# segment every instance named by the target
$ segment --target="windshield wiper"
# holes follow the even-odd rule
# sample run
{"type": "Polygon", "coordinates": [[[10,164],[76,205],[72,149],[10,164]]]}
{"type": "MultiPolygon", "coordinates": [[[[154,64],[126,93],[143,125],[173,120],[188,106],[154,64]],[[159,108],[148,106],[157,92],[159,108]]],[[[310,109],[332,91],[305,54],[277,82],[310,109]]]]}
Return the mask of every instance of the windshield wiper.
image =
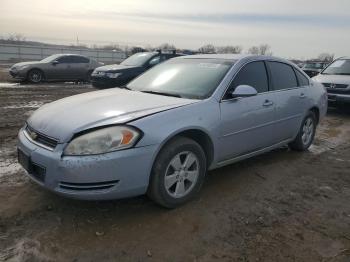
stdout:
{"type": "Polygon", "coordinates": [[[181,98],[181,96],[177,94],[170,93],[158,91],[146,90],[144,90],[140,92],[153,94],[160,95],[168,96],[181,98]]]}
{"type": "Polygon", "coordinates": [[[123,89],[125,89],[133,91],[134,90],[130,88],[125,85],[121,85],[123,86],[119,86],[118,88],[123,89]]]}

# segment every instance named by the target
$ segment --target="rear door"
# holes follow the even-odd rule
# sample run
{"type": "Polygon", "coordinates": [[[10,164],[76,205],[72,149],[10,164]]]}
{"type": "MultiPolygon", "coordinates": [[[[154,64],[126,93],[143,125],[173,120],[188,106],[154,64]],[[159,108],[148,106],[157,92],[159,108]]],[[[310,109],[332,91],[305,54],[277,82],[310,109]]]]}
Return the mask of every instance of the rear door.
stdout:
{"type": "Polygon", "coordinates": [[[271,61],[267,62],[269,72],[271,76],[271,82],[276,98],[276,127],[275,132],[279,141],[287,140],[293,138],[297,133],[300,127],[301,122],[304,115],[307,101],[307,90],[309,83],[308,79],[297,70],[292,67],[291,65],[279,62],[271,61]]]}
{"type": "Polygon", "coordinates": [[[220,104],[221,114],[221,136],[219,140],[220,146],[219,161],[224,161],[238,156],[247,154],[273,145],[276,141],[276,136],[274,131],[275,115],[275,100],[274,93],[269,91],[269,81],[265,64],[262,60],[256,62],[252,62],[244,66],[238,73],[231,83],[224,98],[220,104]],[[229,94],[239,85],[249,85],[255,88],[259,92],[255,96],[240,98],[231,98],[229,94]]]}
{"type": "Polygon", "coordinates": [[[63,56],[62,56],[57,59],[58,64],[52,64],[51,73],[50,78],[55,79],[62,80],[66,79],[68,78],[66,77],[71,75],[71,68],[72,60],[71,56],[67,55],[63,56]]]}

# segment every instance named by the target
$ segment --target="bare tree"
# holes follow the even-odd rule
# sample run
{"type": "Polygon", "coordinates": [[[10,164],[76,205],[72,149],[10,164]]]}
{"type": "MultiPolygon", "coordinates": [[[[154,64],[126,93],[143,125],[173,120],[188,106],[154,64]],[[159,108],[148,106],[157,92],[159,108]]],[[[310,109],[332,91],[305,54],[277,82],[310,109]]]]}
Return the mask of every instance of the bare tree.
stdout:
{"type": "Polygon", "coordinates": [[[214,53],[216,52],[216,48],[211,44],[206,44],[208,45],[205,45],[199,48],[198,51],[201,53],[214,53]]]}
{"type": "Polygon", "coordinates": [[[26,41],[26,37],[24,35],[17,33],[13,33],[15,34],[9,34],[8,38],[7,39],[8,41],[15,42],[21,42],[26,41]]]}
{"type": "Polygon", "coordinates": [[[159,45],[157,49],[164,50],[176,50],[176,49],[175,45],[167,43],[162,43],[164,44],[159,45]]]}
{"type": "Polygon", "coordinates": [[[221,46],[223,47],[218,47],[216,48],[217,52],[217,53],[222,54],[240,54],[242,51],[242,47],[240,46],[221,46]]]}
{"type": "Polygon", "coordinates": [[[334,54],[326,53],[321,53],[318,57],[319,60],[326,62],[332,62],[334,59],[335,54],[334,56],[334,54]]]}
{"type": "Polygon", "coordinates": [[[271,47],[267,44],[262,44],[258,46],[251,46],[253,47],[249,48],[248,53],[256,55],[266,55],[271,56],[272,54],[271,47]]]}

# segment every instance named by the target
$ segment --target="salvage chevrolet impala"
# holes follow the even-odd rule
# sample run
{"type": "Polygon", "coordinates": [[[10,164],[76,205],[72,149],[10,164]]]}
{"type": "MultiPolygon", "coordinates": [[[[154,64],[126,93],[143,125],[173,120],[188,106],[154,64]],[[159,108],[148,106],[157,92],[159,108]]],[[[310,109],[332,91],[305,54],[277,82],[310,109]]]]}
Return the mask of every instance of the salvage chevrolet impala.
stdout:
{"type": "Polygon", "coordinates": [[[192,199],[200,189],[207,171],[287,145],[292,149],[300,151],[307,150],[313,141],[317,124],[325,115],[327,108],[327,95],[322,85],[313,81],[295,65],[283,59],[261,56],[235,55],[194,55],[175,58],[161,64],[143,74],[122,88],[91,92],[66,98],[46,105],[33,113],[19,133],[18,152],[19,161],[33,180],[51,191],[74,198],[91,200],[124,198],[147,193],[149,197],[162,206],[173,208],[192,199]]]}

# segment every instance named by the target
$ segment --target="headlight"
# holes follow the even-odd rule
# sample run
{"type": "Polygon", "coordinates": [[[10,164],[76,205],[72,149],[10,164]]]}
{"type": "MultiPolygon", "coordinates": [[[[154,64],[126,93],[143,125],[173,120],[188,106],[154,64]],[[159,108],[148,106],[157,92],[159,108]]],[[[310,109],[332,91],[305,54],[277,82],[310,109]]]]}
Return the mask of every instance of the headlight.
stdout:
{"type": "Polygon", "coordinates": [[[120,73],[106,73],[106,76],[110,78],[116,78],[122,74],[120,73]]]}
{"type": "Polygon", "coordinates": [[[115,151],[132,147],[137,141],[141,135],[137,130],[131,127],[123,126],[114,126],[101,129],[79,136],[71,141],[66,148],[63,155],[83,155],[100,154],[115,151]]]}

